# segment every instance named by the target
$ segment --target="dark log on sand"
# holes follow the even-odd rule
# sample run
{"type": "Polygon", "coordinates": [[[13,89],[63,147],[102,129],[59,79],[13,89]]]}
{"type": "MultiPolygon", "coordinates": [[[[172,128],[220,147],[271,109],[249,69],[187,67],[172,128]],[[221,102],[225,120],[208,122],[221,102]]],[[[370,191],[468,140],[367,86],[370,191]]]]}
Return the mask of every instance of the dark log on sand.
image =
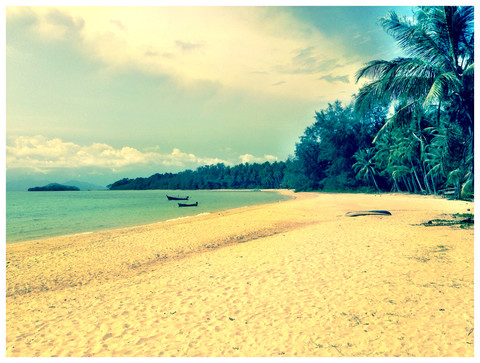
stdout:
{"type": "Polygon", "coordinates": [[[370,211],[358,211],[350,212],[346,213],[346,216],[352,217],[370,215],[390,215],[392,214],[388,211],[384,210],[372,210],[370,211]]]}

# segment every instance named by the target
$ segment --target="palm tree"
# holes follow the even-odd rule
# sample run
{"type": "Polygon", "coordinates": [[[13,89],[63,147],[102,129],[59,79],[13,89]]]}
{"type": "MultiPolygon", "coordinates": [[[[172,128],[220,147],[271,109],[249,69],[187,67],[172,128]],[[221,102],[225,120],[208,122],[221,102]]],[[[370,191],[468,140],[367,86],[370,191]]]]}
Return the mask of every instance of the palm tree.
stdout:
{"type": "Polygon", "coordinates": [[[355,176],[359,179],[367,180],[371,179],[377,191],[381,191],[376,181],[375,176],[377,173],[374,160],[374,154],[373,149],[362,149],[358,151],[353,155],[356,161],[353,165],[354,170],[358,174],[355,176]]]}
{"type": "Polygon", "coordinates": [[[407,178],[411,175],[411,169],[403,165],[399,165],[393,164],[388,167],[386,171],[390,172],[395,185],[397,191],[401,191],[398,182],[399,180],[403,180],[403,183],[406,187],[409,192],[412,192],[414,189],[411,184],[407,178]]]}
{"type": "Polygon", "coordinates": [[[368,63],[356,73],[356,82],[363,78],[369,78],[373,80],[361,88],[356,98],[356,110],[369,109],[380,102],[390,103],[398,100],[404,107],[400,111],[416,106],[434,103],[441,106],[441,101],[453,97],[457,104],[457,111],[465,113],[467,126],[473,127],[473,73],[474,67],[473,38],[473,7],[458,7],[445,6],[441,7],[419,7],[414,16],[414,20],[403,18],[392,12],[380,19],[381,26],[396,40],[398,44],[409,57],[401,57],[391,60],[375,60],[368,63]]]}
{"type": "MultiPolygon", "coordinates": [[[[380,19],[380,24],[396,41],[399,46],[410,57],[401,57],[391,60],[375,60],[368,63],[356,73],[356,81],[365,78],[371,80],[361,88],[355,98],[355,110],[365,111],[379,104],[396,105],[395,114],[390,117],[377,134],[374,141],[387,130],[399,126],[405,127],[409,125],[408,121],[429,108],[435,107],[437,116],[430,120],[431,126],[440,126],[441,114],[451,124],[459,125],[463,132],[464,142],[463,158],[447,172],[461,170],[464,174],[456,171],[450,180],[469,182],[473,181],[473,120],[474,104],[473,100],[474,70],[474,49],[473,6],[441,6],[429,7],[417,7],[412,19],[400,17],[394,11],[380,19]]],[[[422,149],[420,164],[426,181],[425,158],[426,140],[414,134],[422,149]]],[[[416,176],[419,187],[423,189],[420,182],[416,176]]],[[[406,148],[410,146],[405,142],[406,148]]]]}

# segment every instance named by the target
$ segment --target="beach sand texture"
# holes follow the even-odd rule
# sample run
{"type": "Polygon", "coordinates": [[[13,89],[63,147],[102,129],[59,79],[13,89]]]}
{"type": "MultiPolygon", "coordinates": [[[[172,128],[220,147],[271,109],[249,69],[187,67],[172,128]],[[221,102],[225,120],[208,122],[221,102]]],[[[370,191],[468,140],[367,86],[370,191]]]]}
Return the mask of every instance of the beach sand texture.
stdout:
{"type": "Polygon", "coordinates": [[[474,356],[474,246],[473,227],[465,229],[455,226],[424,226],[419,224],[434,219],[445,219],[454,213],[473,213],[473,203],[432,197],[397,194],[370,195],[357,194],[296,193],[294,200],[243,208],[143,226],[32,241],[7,245],[6,292],[6,357],[95,356],[268,357],[291,356],[303,357],[412,356],[474,356]],[[346,217],[346,211],[385,209],[391,211],[391,216],[346,217]]]}

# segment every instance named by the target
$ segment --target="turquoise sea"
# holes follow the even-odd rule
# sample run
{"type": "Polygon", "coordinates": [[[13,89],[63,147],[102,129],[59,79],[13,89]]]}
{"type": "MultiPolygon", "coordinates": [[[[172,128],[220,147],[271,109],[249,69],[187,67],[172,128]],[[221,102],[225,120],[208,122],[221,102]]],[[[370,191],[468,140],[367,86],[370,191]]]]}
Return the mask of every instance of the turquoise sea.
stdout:
{"type": "Polygon", "coordinates": [[[6,192],[6,242],[10,243],[48,237],[145,224],[188,216],[246,206],[269,203],[284,200],[289,198],[275,192],[265,191],[181,191],[145,190],[143,191],[98,191],[26,192],[10,191],[6,192]],[[198,207],[184,208],[178,208],[178,201],[167,201],[166,194],[173,196],[190,196],[188,203],[199,202],[198,207]]]}

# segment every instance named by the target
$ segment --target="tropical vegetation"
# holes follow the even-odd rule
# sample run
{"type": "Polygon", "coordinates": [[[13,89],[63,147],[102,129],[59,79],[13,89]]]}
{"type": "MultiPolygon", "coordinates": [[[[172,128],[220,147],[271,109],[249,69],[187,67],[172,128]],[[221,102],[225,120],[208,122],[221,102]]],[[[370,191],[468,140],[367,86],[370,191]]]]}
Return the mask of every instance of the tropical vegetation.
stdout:
{"type": "Polygon", "coordinates": [[[379,20],[381,25],[394,39],[407,56],[388,60],[373,60],[360,69],[356,75],[357,82],[366,80],[354,98],[354,112],[350,113],[337,102],[316,115],[316,122],[307,129],[296,149],[296,159],[308,180],[301,189],[330,188],[351,189],[356,187],[351,174],[373,190],[400,191],[429,194],[452,192],[456,198],[470,198],[473,194],[474,167],[474,40],[473,7],[436,6],[432,7],[416,7],[412,18],[403,18],[392,12],[379,20]]]}
{"type": "Polygon", "coordinates": [[[423,6],[416,8],[412,19],[403,18],[392,12],[379,20],[382,26],[394,39],[407,56],[389,60],[375,60],[368,63],[356,73],[357,82],[362,79],[369,79],[355,97],[355,108],[359,113],[382,104],[394,108],[394,113],[387,120],[374,139],[374,144],[369,150],[358,150],[356,166],[361,174],[367,171],[359,167],[366,163],[365,157],[368,153],[369,175],[380,174],[386,177],[395,189],[432,194],[451,186],[457,198],[473,194],[474,166],[474,14],[472,6],[423,6]]]}

